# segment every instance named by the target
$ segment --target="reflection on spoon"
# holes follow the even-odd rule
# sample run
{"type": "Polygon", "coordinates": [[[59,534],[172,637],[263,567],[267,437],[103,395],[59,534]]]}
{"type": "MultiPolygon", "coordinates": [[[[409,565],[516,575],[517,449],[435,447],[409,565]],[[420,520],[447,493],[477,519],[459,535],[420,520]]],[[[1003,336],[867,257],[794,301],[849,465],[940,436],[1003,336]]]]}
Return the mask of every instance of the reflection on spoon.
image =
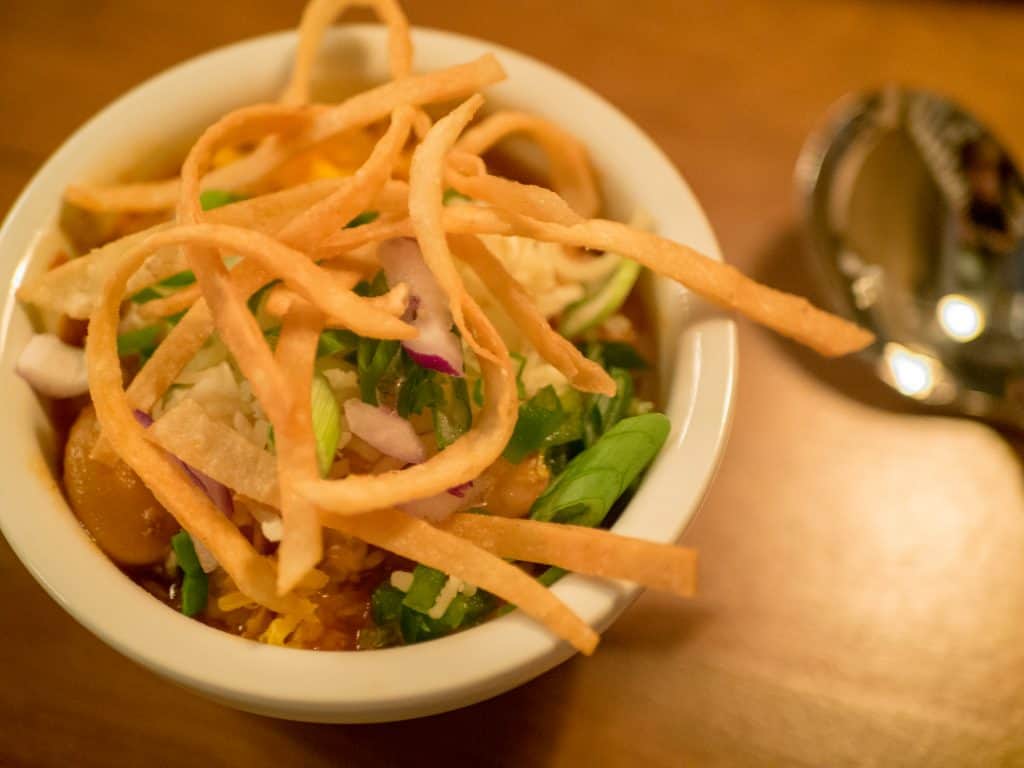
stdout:
{"type": "Polygon", "coordinates": [[[806,142],[797,167],[797,183],[804,202],[810,253],[835,310],[876,332],[879,341],[864,353],[881,379],[902,394],[924,403],[950,407],[972,415],[1024,425],[1024,349],[1024,180],[992,134],[963,109],[934,94],[893,87],[847,98],[837,106],[826,126],[806,142]]]}

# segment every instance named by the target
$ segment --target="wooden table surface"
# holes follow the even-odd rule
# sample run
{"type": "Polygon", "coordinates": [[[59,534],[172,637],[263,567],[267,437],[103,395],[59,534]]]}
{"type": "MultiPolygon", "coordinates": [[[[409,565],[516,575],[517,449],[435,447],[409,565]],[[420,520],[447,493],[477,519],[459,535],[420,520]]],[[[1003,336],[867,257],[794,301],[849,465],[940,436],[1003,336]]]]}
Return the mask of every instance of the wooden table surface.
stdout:
{"type": "MultiPolygon", "coordinates": [[[[573,660],[521,689],[468,709],[411,723],[370,726],[327,726],[278,722],[224,709],[161,681],[102,645],[49,600],[3,543],[0,547],[0,764],[22,766],[202,765],[207,766],[578,765],[1024,766],[1024,501],[1018,457],[992,429],[976,423],[913,413],[850,363],[823,364],[755,328],[742,324],[740,377],[732,440],[704,508],[683,539],[702,551],[702,596],[689,604],[648,593],[607,633],[595,658],[573,660]]],[[[553,3],[542,0],[409,0],[412,21],[478,36],[524,51],[570,73],[622,108],[666,150],[702,199],[729,261],[775,285],[806,292],[790,174],[802,140],[832,101],[848,91],[896,80],[947,92],[975,110],[1024,157],[1024,11],[1010,3],[918,3],[721,0],[553,3]]],[[[85,119],[123,91],[175,62],[232,41],[293,25],[301,2],[5,0],[0,36],[0,210],[6,209],[43,160],[85,119]]]]}

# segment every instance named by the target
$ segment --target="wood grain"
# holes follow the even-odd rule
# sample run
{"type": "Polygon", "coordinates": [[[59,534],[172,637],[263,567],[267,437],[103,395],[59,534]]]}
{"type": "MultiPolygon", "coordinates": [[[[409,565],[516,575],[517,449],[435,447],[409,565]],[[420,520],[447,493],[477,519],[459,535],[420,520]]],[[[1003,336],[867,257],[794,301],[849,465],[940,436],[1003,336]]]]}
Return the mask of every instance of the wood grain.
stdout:
{"type": "MultiPolygon", "coordinates": [[[[746,324],[741,327],[741,373],[732,442],[705,506],[683,541],[702,550],[701,598],[690,603],[647,594],[608,632],[596,657],[573,661],[518,690],[467,710],[406,724],[342,727],[277,722],[226,710],[162,682],[102,645],[51,602],[4,545],[0,546],[0,670],[0,764],[22,766],[210,765],[281,766],[448,764],[519,766],[635,765],[956,766],[1024,765],[1024,501],[1019,460],[996,433],[981,424],[911,413],[850,363],[825,364],[746,324]]],[[[848,91],[898,81],[949,93],[974,109],[1024,157],[1024,56],[1024,11],[1010,3],[901,3],[795,0],[589,2],[409,0],[413,22],[471,34],[523,50],[573,75],[625,110],[668,152],[703,201],[729,261],[785,289],[806,290],[790,173],[801,143],[831,102],[848,91]]],[[[291,26],[300,2],[89,2],[7,0],[0,32],[0,209],[8,207],[38,165],[84,120],[119,93],[184,58],[237,39],[291,26]]]]}

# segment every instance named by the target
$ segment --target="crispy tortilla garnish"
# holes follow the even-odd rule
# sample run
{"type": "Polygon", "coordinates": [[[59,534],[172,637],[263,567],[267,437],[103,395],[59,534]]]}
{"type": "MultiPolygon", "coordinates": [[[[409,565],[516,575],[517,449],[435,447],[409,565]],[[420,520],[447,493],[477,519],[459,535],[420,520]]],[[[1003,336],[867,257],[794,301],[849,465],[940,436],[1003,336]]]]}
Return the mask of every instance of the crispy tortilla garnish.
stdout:
{"type": "Polygon", "coordinates": [[[158,418],[144,434],[147,438],[194,468],[240,494],[273,507],[280,507],[275,455],[256,446],[234,429],[211,418],[195,400],[186,398],[158,418]]]}
{"type": "MultiPolygon", "coordinates": [[[[491,53],[473,61],[424,75],[412,76],[388,83],[361,93],[336,106],[311,110],[315,116],[309,129],[288,139],[262,145],[259,150],[232,163],[213,170],[202,178],[202,187],[244,192],[288,159],[342,132],[370,124],[385,117],[398,107],[404,105],[418,106],[450,100],[479,90],[504,78],[506,73],[491,53]]],[[[64,194],[68,201],[87,209],[97,211],[156,211],[171,209],[178,200],[179,179],[158,182],[109,186],[89,185],[72,185],[64,194]]]]}
{"type": "Polygon", "coordinates": [[[549,221],[565,225],[581,224],[585,220],[569,206],[564,199],[551,190],[534,185],[524,184],[511,180],[485,174],[469,174],[456,170],[450,164],[445,176],[448,182],[455,189],[471,198],[488,203],[496,207],[512,211],[544,221],[549,221]]]}
{"type": "Polygon", "coordinates": [[[390,177],[394,165],[408,138],[414,114],[413,108],[404,106],[395,109],[387,132],[375,146],[370,156],[355,174],[349,178],[333,193],[294,218],[278,235],[279,239],[299,250],[308,251],[328,236],[339,229],[338,222],[349,222],[368,207],[390,177]]]}
{"type": "Polygon", "coordinates": [[[414,152],[410,172],[409,217],[424,260],[448,298],[454,322],[466,343],[481,357],[497,363],[497,358],[475,338],[464,317],[464,305],[471,300],[459,275],[448,247],[442,223],[443,199],[443,175],[446,156],[460,133],[472,118],[483,102],[482,96],[475,95],[434,125],[414,152]]]}
{"type": "Polygon", "coordinates": [[[129,278],[152,252],[150,246],[144,243],[133,248],[110,277],[97,308],[91,319],[86,351],[90,374],[90,391],[99,421],[111,446],[140,477],[157,499],[187,531],[210,550],[243,593],[271,609],[287,613],[305,613],[312,609],[307,602],[292,595],[279,597],[276,590],[276,568],[272,561],[259,555],[231,521],[227,519],[186,475],[173,459],[146,439],[144,430],[135,419],[122,384],[122,371],[116,343],[120,304],[129,278]]]}
{"type": "Polygon", "coordinates": [[[528,293],[524,289],[477,237],[470,235],[451,235],[449,239],[454,254],[469,265],[531,344],[544,359],[562,373],[574,387],[583,391],[594,392],[612,396],[615,392],[615,383],[602,367],[587,358],[570,342],[553,329],[537,309],[528,293]]]}
{"type": "Polygon", "coordinates": [[[370,7],[389,28],[389,44],[391,78],[395,80],[409,76],[411,68],[412,49],[407,18],[396,0],[312,0],[304,10],[298,30],[299,41],[290,80],[280,100],[285,105],[297,105],[309,102],[313,65],[324,34],[340,15],[352,7],[370,7]]]}
{"type": "Polygon", "coordinates": [[[828,357],[844,355],[861,350],[873,341],[874,335],[851,322],[814,307],[804,298],[776,290],[756,282],[732,266],[712,259],[685,245],[611,221],[595,219],[575,226],[566,226],[537,220],[492,208],[457,206],[444,209],[444,226],[449,233],[515,235],[567,245],[614,252],[635,260],[657,273],[673,279],[709,301],[737,312],[828,357]]]}
{"type": "Polygon", "coordinates": [[[138,311],[141,318],[150,321],[172,316],[188,310],[201,296],[201,291],[198,285],[194,284],[184,287],[167,296],[140,304],[138,311]]]}
{"type": "Polygon", "coordinates": [[[295,483],[304,479],[312,479],[318,476],[315,439],[312,426],[311,398],[312,378],[318,339],[323,327],[323,316],[302,299],[293,302],[285,318],[275,353],[275,359],[281,370],[288,372],[290,408],[283,421],[274,422],[275,427],[283,534],[278,553],[278,592],[283,595],[291,591],[322,558],[321,524],[315,505],[296,491],[295,483]]]}
{"type": "Polygon", "coordinates": [[[589,218],[595,217],[600,209],[601,201],[596,178],[585,147],[577,139],[557,125],[538,116],[521,112],[504,111],[494,113],[464,134],[455,147],[460,151],[476,155],[481,155],[509,135],[524,134],[533,140],[544,150],[550,165],[550,174],[553,188],[580,217],[589,218]]]}
{"type": "Polygon", "coordinates": [[[436,528],[421,520],[394,509],[382,509],[370,514],[351,516],[341,516],[322,510],[321,517],[325,525],[399,555],[442,571],[486,590],[515,605],[585,654],[592,654],[600,637],[551,592],[515,566],[456,536],[436,528]]]}
{"type": "Polygon", "coordinates": [[[633,581],[643,586],[668,591],[684,597],[695,595],[697,554],[695,550],[623,536],[610,531],[573,525],[477,514],[455,513],[440,527],[502,558],[556,566],[584,574],[633,581]]]}
{"type": "MultiPolygon", "coordinates": [[[[130,249],[152,235],[167,229],[171,224],[167,223],[116,240],[37,276],[20,286],[17,293],[19,300],[78,319],[87,319],[95,308],[106,280],[130,249]]],[[[205,215],[209,222],[243,227],[273,234],[298,213],[335,191],[344,180],[340,179],[323,179],[274,193],[257,197],[212,210],[205,215]]],[[[180,248],[165,248],[152,255],[129,280],[127,293],[132,294],[188,267],[180,248]]],[[[391,182],[383,193],[391,201],[401,199],[405,189],[401,183],[391,182]]]]}

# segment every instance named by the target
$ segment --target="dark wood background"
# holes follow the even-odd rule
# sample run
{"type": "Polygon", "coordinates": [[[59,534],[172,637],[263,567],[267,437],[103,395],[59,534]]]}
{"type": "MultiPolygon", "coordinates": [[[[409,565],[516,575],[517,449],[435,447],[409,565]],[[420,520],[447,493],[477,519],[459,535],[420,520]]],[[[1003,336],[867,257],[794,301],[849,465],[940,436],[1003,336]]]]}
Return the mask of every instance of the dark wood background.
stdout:
{"type": "MultiPolygon", "coordinates": [[[[595,658],[576,659],[519,690],[464,711],[410,723],[373,726],[324,726],[278,722],[227,710],[166,684],[109,650],[62,613],[0,542],[0,764],[23,766],[202,765],[206,766],[601,765],[1024,766],[1024,501],[1019,460],[998,434],[981,424],[912,413],[849,363],[824,364],[757,329],[742,324],[740,381],[733,437],[704,509],[683,540],[702,552],[702,595],[690,604],[647,594],[608,632],[595,658]]],[[[801,142],[831,102],[846,92],[887,82],[911,83],[949,93],[974,109],[1024,157],[1024,9],[1009,3],[921,3],[719,0],[553,3],[542,0],[408,0],[412,21],[483,37],[522,50],[574,75],[625,110],[664,147],[702,199],[729,260],[762,279],[792,290],[811,291],[802,265],[790,174],[801,142]]],[[[51,151],[86,118],[129,87],[183,59],[237,39],[292,26],[301,2],[3,0],[0,28],[0,210],[5,209],[51,151]]]]}

